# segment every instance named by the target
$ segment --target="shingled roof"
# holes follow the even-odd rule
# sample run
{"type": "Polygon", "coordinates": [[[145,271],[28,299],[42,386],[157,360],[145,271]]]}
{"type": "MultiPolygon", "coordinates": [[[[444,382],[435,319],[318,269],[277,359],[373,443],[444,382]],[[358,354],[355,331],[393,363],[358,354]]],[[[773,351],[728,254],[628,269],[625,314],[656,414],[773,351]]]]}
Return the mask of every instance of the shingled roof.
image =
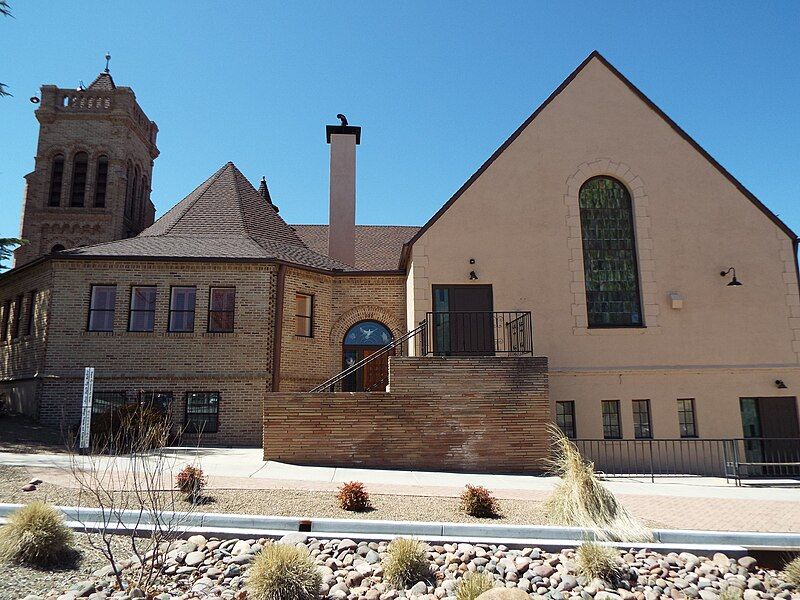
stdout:
{"type": "Polygon", "coordinates": [[[59,255],[77,257],[207,259],[225,258],[240,259],[273,259],[326,270],[352,270],[353,268],[310,249],[230,161],[137,237],[63,251],[59,255]]]}
{"type": "MultiPolygon", "coordinates": [[[[416,226],[370,225],[356,225],[355,266],[356,270],[397,270],[400,259],[403,244],[412,238],[420,228],[416,226]]],[[[293,225],[295,231],[310,249],[321,254],[326,254],[328,246],[328,225],[293,225]]]]}
{"type": "Polygon", "coordinates": [[[86,90],[111,91],[117,88],[110,73],[102,71],[88,87],[86,90]]]}

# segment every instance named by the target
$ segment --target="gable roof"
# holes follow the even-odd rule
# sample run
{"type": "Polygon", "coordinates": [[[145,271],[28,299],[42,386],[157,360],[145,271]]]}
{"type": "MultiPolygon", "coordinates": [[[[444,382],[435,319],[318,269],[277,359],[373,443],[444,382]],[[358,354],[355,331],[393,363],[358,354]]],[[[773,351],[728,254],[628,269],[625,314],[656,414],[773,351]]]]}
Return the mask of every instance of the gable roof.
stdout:
{"type": "Polygon", "coordinates": [[[687,142],[763,213],[797,244],[797,234],[719,163],[688,134],[596,50],[591,53],[501,145],[455,193],[417,232],[403,247],[400,268],[404,268],[410,248],[491,165],[507,147],[511,145],[531,123],[575,78],[594,58],[601,63],[680,136],[687,142]]]}
{"type": "Polygon", "coordinates": [[[308,248],[295,232],[277,213],[274,207],[264,199],[233,163],[229,162],[149,227],[135,237],[66,250],[59,253],[59,257],[79,258],[84,257],[210,260],[276,260],[323,270],[353,270],[353,268],[308,248]]]}
{"type": "MultiPolygon", "coordinates": [[[[356,225],[355,262],[355,268],[359,270],[377,271],[388,270],[396,270],[405,243],[419,230],[419,226],[373,225],[356,225]]],[[[307,247],[321,254],[327,254],[329,225],[293,225],[295,231],[305,243],[307,247]]]]}

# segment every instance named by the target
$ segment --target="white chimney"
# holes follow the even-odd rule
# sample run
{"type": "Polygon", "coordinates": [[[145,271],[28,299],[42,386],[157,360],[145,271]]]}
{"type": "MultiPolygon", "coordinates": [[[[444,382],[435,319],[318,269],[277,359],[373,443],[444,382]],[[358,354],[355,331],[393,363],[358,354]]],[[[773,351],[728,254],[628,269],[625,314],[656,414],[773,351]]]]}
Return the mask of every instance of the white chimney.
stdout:
{"type": "Polygon", "coordinates": [[[326,127],[327,141],[330,145],[330,197],[328,243],[328,256],[350,266],[355,266],[355,210],[356,188],[356,146],[360,143],[361,127],[349,126],[345,117],[340,114],[341,125],[326,127]]]}

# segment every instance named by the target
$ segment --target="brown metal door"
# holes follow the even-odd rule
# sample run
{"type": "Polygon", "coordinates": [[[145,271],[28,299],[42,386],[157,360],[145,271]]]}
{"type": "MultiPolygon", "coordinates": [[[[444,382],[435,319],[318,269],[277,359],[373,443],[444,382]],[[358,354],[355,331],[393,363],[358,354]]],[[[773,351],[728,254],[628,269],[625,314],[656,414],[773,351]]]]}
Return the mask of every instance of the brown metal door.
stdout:
{"type": "MultiPolygon", "coordinates": [[[[766,439],[761,441],[763,461],[768,462],[800,462],[800,424],[798,420],[797,401],[795,397],[759,397],[757,402],[761,433],[761,437],[766,439]]],[[[798,475],[798,467],[775,466],[767,468],[764,473],[775,476],[786,475],[798,475]]]]}
{"type": "Polygon", "coordinates": [[[437,354],[456,355],[494,355],[494,331],[492,285],[456,285],[452,286],[434,286],[434,291],[439,290],[447,296],[447,309],[435,308],[445,313],[434,316],[437,333],[434,340],[437,346],[435,350],[437,354]]]}

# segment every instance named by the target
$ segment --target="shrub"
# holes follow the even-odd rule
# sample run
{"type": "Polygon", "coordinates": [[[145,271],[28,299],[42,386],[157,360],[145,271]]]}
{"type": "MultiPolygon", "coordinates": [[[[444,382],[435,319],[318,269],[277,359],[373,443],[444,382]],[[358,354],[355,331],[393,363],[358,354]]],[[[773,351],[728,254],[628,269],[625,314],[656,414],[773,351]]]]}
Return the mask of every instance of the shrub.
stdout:
{"type": "Polygon", "coordinates": [[[103,451],[120,452],[128,451],[135,445],[139,449],[159,447],[167,444],[169,436],[168,414],[149,405],[143,406],[137,403],[132,403],[114,407],[102,413],[93,415],[91,427],[93,447],[103,451]]]}
{"type": "Polygon", "coordinates": [[[429,581],[432,573],[431,565],[427,558],[425,546],[417,540],[404,538],[396,538],[389,543],[387,550],[387,554],[383,561],[384,577],[387,582],[398,587],[403,587],[421,581],[429,581]]]}
{"type": "Polygon", "coordinates": [[[719,593],[717,600],[742,600],[743,596],[743,591],[738,588],[733,586],[729,586],[724,590],[719,593]]]}
{"type": "Polygon", "coordinates": [[[612,584],[619,577],[618,554],[614,548],[588,541],[581,544],[577,549],[575,557],[576,559],[576,565],[580,574],[585,576],[590,580],[597,578],[612,584]]]}
{"type": "Polygon", "coordinates": [[[201,497],[203,489],[207,483],[207,479],[204,474],[201,468],[191,465],[187,465],[176,475],[176,487],[185,495],[187,500],[195,502],[201,497]]]}
{"type": "Polygon", "coordinates": [[[652,541],[652,534],[618,502],[614,495],[601,483],[594,471],[594,464],[584,460],[576,446],[556,426],[552,425],[547,428],[553,438],[552,453],[550,460],[550,471],[561,479],[546,502],[546,509],[557,524],[593,529],[598,537],[618,541],[652,541]]]}
{"type": "Polygon", "coordinates": [[[474,600],[483,593],[494,587],[494,579],[490,574],[483,572],[466,572],[457,585],[456,590],[456,600],[474,600]]]}
{"type": "Polygon", "coordinates": [[[365,489],[363,483],[355,481],[351,481],[342,485],[339,489],[336,497],[339,505],[343,510],[352,511],[364,511],[371,507],[369,495],[365,489]]]}
{"type": "Polygon", "coordinates": [[[60,513],[53,507],[40,501],[35,501],[9,514],[7,523],[0,530],[0,562],[16,561],[36,566],[47,567],[63,561],[72,553],[70,546],[73,540],[73,532],[64,523],[60,513]]]}
{"type": "Polygon", "coordinates": [[[313,560],[305,548],[283,544],[268,543],[256,557],[249,571],[248,598],[255,600],[315,600],[320,596],[321,577],[313,560]]]}
{"type": "Polygon", "coordinates": [[[795,586],[800,587],[800,555],[786,564],[784,568],[784,576],[787,582],[792,584],[795,586]]]}
{"type": "Polygon", "coordinates": [[[473,486],[468,484],[460,497],[460,508],[467,514],[471,516],[484,518],[497,516],[499,507],[497,501],[489,490],[481,486],[473,486]]]}

